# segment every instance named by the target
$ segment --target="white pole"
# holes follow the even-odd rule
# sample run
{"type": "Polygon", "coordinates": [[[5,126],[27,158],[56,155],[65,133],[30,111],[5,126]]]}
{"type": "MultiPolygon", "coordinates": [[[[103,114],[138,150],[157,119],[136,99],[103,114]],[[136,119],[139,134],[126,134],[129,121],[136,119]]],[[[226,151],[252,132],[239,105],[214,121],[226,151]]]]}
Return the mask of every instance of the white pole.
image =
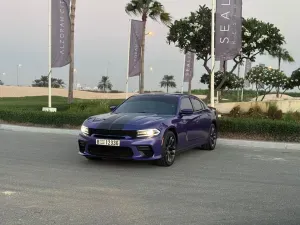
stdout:
{"type": "Polygon", "coordinates": [[[184,54],[184,58],[183,69],[182,81],[181,92],[183,95],[184,87],[184,80],[185,68],[185,64],[186,54],[184,54]]]}
{"type": "Polygon", "coordinates": [[[17,86],[19,86],[19,80],[18,82],[19,78],[18,80],[19,74],[19,63],[17,66],[17,86]]]}
{"type": "Polygon", "coordinates": [[[131,19],[129,19],[129,30],[128,34],[129,32],[128,43],[128,61],[127,65],[126,78],[126,100],[128,97],[128,90],[129,74],[129,67],[130,51],[130,45],[131,29],[131,19]]]}
{"type": "Polygon", "coordinates": [[[52,61],[51,56],[52,58],[51,51],[52,44],[51,42],[51,38],[52,32],[51,34],[52,26],[52,14],[51,10],[52,6],[51,7],[52,0],[48,0],[49,6],[49,38],[49,47],[48,51],[49,55],[48,62],[48,107],[51,108],[52,106],[51,96],[52,94],[51,90],[52,72],[52,61]]]}
{"type": "Polygon", "coordinates": [[[215,10],[216,6],[215,4],[215,0],[212,0],[212,14],[211,31],[211,60],[212,64],[211,69],[212,67],[211,72],[210,86],[211,90],[210,95],[211,99],[210,103],[211,107],[214,107],[214,79],[215,61],[215,36],[214,38],[215,32],[215,10]]]}
{"type": "MultiPolygon", "coordinates": [[[[238,78],[240,78],[240,63],[238,66],[238,78]]],[[[239,92],[240,89],[238,87],[237,90],[238,101],[240,101],[239,92]]]]}

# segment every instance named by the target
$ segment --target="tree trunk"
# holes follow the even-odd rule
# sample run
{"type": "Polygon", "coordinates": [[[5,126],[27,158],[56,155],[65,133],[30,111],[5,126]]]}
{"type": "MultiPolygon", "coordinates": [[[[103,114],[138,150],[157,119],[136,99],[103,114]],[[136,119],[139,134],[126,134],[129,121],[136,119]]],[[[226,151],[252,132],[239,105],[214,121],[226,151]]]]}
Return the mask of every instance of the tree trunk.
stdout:
{"type": "MultiPolygon", "coordinates": [[[[224,75],[224,76],[222,80],[218,86],[217,86],[216,90],[221,90],[222,88],[222,87],[226,81],[227,80],[227,76],[225,72],[224,75]]],[[[239,64],[240,63],[236,63],[233,67],[231,71],[228,73],[233,73],[239,64]]]]}
{"type": "MultiPolygon", "coordinates": [[[[280,72],[281,66],[281,56],[279,56],[278,59],[278,69],[280,72]]],[[[276,97],[279,98],[280,87],[279,86],[276,90],[276,97]]]]}
{"type": "Polygon", "coordinates": [[[258,100],[258,84],[256,82],[256,103],[258,100]]]}
{"type": "Polygon", "coordinates": [[[168,94],[168,89],[169,85],[167,83],[167,92],[168,94]]]}
{"type": "Polygon", "coordinates": [[[192,81],[190,79],[188,86],[188,94],[191,94],[191,83],[192,81]]]}
{"type": "Polygon", "coordinates": [[[69,79],[68,96],[68,102],[69,104],[73,102],[73,95],[74,77],[74,38],[75,20],[76,1],[77,0],[71,0],[71,13],[70,17],[71,25],[70,46],[70,54],[71,60],[69,70],[69,79]]]}
{"type": "Polygon", "coordinates": [[[141,49],[141,65],[142,69],[141,67],[140,83],[140,89],[139,87],[140,91],[140,94],[144,93],[144,65],[145,59],[144,61],[145,55],[145,44],[146,28],[146,18],[143,16],[142,20],[144,21],[143,32],[142,42],[141,49]]]}

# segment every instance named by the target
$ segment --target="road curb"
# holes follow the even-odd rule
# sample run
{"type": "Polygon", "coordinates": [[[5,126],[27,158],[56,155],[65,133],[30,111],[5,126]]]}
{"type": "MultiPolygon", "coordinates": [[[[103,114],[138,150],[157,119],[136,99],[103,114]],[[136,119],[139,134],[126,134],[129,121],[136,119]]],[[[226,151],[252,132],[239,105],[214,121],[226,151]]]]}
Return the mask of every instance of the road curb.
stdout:
{"type": "Polygon", "coordinates": [[[223,145],[232,146],[246,147],[249,148],[249,147],[256,148],[274,149],[285,150],[299,150],[300,152],[300,144],[296,143],[275,142],[261,141],[251,141],[247,140],[227,139],[220,139],[222,138],[218,139],[219,143],[223,145]]]}
{"type": "MultiPolygon", "coordinates": [[[[219,144],[227,146],[232,146],[247,147],[271,149],[288,150],[299,150],[300,152],[300,144],[296,143],[271,142],[261,141],[251,141],[245,140],[229,139],[225,139],[221,138],[217,140],[219,144]]],[[[78,135],[80,131],[79,130],[71,129],[48,128],[36,127],[30,127],[14,125],[0,124],[0,130],[12,131],[21,132],[28,132],[37,133],[52,134],[73,135],[78,135]]]]}
{"type": "Polygon", "coordinates": [[[0,130],[12,131],[21,132],[29,132],[36,133],[60,134],[78,135],[79,134],[79,130],[71,129],[66,129],[60,128],[62,129],[56,128],[50,128],[36,127],[22,126],[14,125],[0,124],[0,130]]]}

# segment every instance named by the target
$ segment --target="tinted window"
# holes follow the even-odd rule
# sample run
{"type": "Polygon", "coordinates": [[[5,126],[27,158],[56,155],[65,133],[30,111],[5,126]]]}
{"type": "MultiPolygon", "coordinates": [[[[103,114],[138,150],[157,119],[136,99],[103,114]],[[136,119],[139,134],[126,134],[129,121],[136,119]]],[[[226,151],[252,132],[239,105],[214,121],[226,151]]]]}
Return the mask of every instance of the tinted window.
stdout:
{"type": "Polygon", "coordinates": [[[203,103],[196,99],[192,98],[191,97],[192,104],[194,108],[195,111],[199,111],[204,109],[204,107],[203,103]]]}
{"type": "Polygon", "coordinates": [[[190,100],[188,99],[190,98],[184,98],[181,100],[181,104],[180,108],[181,110],[184,109],[189,109],[193,110],[193,108],[190,100]]]}
{"type": "Polygon", "coordinates": [[[148,113],[155,114],[170,115],[174,115],[177,113],[178,97],[174,96],[146,96],[148,95],[142,96],[135,96],[130,98],[117,108],[115,112],[113,113],[148,113]]]}

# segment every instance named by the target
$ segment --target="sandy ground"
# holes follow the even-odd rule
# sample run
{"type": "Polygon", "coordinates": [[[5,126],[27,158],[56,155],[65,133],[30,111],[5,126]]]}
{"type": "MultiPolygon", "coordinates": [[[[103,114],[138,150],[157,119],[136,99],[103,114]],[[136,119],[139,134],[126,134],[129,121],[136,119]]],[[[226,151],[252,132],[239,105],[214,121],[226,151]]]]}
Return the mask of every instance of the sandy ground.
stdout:
{"type": "MultiPolygon", "coordinates": [[[[30,87],[26,87],[6,86],[0,86],[0,97],[15,97],[36,96],[48,96],[48,88],[30,87]]],[[[74,90],[74,98],[85,99],[124,99],[126,95],[125,93],[99,93],[84,91],[80,91],[74,90]]],[[[68,90],[66,89],[57,89],[53,88],[52,91],[52,96],[58,96],[67,97],[68,95],[68,90]]],[[[134,93],[129,93],[128,96],[130,96],[134,95],[134,93]]]]}
{"type": "MultiPolygon", "coordinates": [[[[289,100],[296,100],[300,99],[300,98],[295,98],[288,95],[285,95],[285,94],[281,96],[281,94],[280,94],[278,99],[276,96],[276,94],[268,94],[270,95],[266,95],[263,101],[274,101],[289,100]]],[[[258,101],[262,101],[261,100],[263,96],[259,96],[258,99],[258,101]]],[[[256,98],[254,98],[250,101],[256,101],[256,98]]]]}
{"type": "MultiPolygon", "coordinates": [[[[36,96],[48,96],[48,88],[30,87],[26,87],[6,86],[0,86],[0,97],[15,97],[36,96]]],[[[74,90],[74,98],[85,99],[125,99],[127,94],[123,93],[97,93],[93,92],[83,91],[74,90]]],[[[52,96],[58,96],[67,97],[68,93],[67,89],[54,89],[53,87],[52,92],[52,96]]],[[[205,98],[205,95],[196,95],[200,98],[205,98]]],[[[128,96],[131,96],[137,94],[135,93],[128,93],[128,96]]]]}

